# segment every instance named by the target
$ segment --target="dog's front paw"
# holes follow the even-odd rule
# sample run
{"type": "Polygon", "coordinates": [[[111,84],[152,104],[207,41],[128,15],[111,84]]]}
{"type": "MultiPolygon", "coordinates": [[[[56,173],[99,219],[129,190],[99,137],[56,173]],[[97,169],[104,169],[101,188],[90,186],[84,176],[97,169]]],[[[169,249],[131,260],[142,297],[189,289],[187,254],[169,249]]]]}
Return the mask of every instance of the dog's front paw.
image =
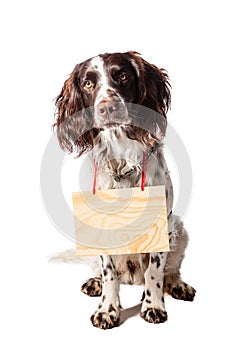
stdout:
{"type": "Polygon", "coordinates": [[[118,326],[120,318],[120,310],[115,308],[111,305],[110,304],[109,311],[103,311],[99,310],[94,313],[91,317],[91,321],[93,325],[93,326],[97,327],[101,329],[109,329],[118,326]]]}
{"type": "Polygon", "coordinates": [[[167,312],[163,310],[154,308],[147,308],[145,311],[141,312],[140,316],[146,321],[150,323],[162,323],[166,321],[167,319],[167,312]]]}

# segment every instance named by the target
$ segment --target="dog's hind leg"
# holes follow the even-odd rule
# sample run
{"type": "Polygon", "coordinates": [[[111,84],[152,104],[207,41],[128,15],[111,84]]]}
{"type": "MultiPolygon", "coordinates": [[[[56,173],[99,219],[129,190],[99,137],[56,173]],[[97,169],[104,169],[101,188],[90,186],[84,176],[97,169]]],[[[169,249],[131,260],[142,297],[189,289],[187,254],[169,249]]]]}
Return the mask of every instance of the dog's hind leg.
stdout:
{"type": "Polygon", "coordinates": [[[83,293],[92,297],[99,296],[101,296],[102,292],[102,276],[98,276],[96,277],[90,278],[81,286],[81,290],[83,293]]]}
{"type": "Polygon", "coordinates": [[[184,253],[188,243],[188,235],[183,225],[183,222],[177,216],[173,216],[174,224],[169,234],[170,248],[171,251],[168,254],[167,260],[165,268],[164,285],[164,292],[171,295],[173,298],[183,300],[189,301],[193,301],[196,291],[193,287],[182,281],[180,270],[182,262],[184,258],[184,253]]]}

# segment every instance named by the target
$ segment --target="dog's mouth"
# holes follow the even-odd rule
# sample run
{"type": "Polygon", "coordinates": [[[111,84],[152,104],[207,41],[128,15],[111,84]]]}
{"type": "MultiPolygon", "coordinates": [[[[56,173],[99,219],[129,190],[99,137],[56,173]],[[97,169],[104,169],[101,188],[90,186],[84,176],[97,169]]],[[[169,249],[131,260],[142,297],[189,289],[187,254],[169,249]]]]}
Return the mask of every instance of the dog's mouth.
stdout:
{"type": "Polygon", "coordinates": [[[104,123],[103,128],[109,129],[116,128],[117,128],[123,125],[121,123],[111,122],[110,122],[105,124],[104,123]]]}
{"type": "Polygon", "coordinates": [[[94,128],[99,129],[97,130],[101,131],[109,129],[117,129],[123,127],[121,126],[125,126],[128,125],[120,122],[116,122],[110,121],[108,122],[102,123],[99,125],[94,125],[94,128]]]}

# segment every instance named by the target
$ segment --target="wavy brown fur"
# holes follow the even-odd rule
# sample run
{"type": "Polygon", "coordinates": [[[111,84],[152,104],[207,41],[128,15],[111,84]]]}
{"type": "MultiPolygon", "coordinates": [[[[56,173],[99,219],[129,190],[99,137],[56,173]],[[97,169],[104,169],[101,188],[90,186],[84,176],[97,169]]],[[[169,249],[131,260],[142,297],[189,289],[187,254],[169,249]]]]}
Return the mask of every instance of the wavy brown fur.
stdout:
{"type": "MultiPolygon", "coordinates": [[[[77,152],[77,157],[93,148],[97,136],[100,130],[93,127],[93,106],[85,105],[83,97],[83,93],[80,88],[80,81],[82,72],[89,60],[77,65],[76,65],[69,77],[65,82],[63,87],[55,102],[57,109],[55,124],[57,135],[61,148],[69,153],[73,152],[77,152]]],[[[138,88],[137,95],[132,103],[147,107],[160,114],[164,117],[159,126],[162,136],[164,136],[166,131],[166,115],[167,111],[170,106],[170,96],[168,76],[164,69],[160,69],[154,65],[149,63],[143,59],[136,52],[130,51],[123,54],[114,54],[122,57],[132,63],[138,74],[138,88]]],[[[133,138],[147,145],[151,145],[159,139],[152,132],[152,135],[144,129],[145,124],[143,120],[141,125],[128,128],[128,134],[129,138],[133,138]]],[[[99,55],[105,60],[111,60],[112,54],[99,55]]],[[[148,130],[154,129],[153,125],[148,126],[148,130]]]]}

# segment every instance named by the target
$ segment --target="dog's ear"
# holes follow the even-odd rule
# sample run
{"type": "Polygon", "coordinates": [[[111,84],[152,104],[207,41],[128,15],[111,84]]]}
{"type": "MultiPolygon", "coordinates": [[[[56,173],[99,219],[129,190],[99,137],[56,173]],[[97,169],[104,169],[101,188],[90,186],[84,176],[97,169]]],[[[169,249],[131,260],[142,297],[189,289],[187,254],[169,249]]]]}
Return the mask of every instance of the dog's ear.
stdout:
{"type": "Polygon", "coordinates": [[[92,121],[88,112],[84,107],[79,85],[79,75],[80,65],[77,65],[67,80],[66,80],[60,93],[57,97],[55,103],[57,108],[56,115],[56,121],[54,125],[60,146],[64,150],[70,153],[76,151],[78,156],[93,147],[93,138],[92,121]]]}
{"type": "Polygon", "coordinates": [[[161,114],[165,117],[167,112],[170,107],[170,87],[169,78],[165,70],[147,62],[136,52],[131,51],[126,54],[129,54],[131,58],[131,62],[135,69],[138,77],[139,95],[139,99],[138,103],[152,109],[161,114]]]}
{"type": "Polygon", "coordinates": [[[161,114],[166,118],[167,112],[170,106],[170,87],[168,75],[164,69],[161,69],[143,60],[144,66],[145,67],[144,72],[144,81],[146,92],[144,99],[141,103],[146,106],[153,109],[157,112],[161,114]]]}
{"type": "Polygon", "coordinates": [[[156,122],[159,129],[162,137],[165,135],[167,123],[166,115],[168,110],[170,107],[170,87],[168,75],[164,69],[161,69],[154,65],[149,63],[142,58],[137,52],[131,51],[127,53],[129,55],[131,63],[135,69],[138,79],[138,95],[137,104],[147,107],[152,110],[158,113],[156,122]]]}

